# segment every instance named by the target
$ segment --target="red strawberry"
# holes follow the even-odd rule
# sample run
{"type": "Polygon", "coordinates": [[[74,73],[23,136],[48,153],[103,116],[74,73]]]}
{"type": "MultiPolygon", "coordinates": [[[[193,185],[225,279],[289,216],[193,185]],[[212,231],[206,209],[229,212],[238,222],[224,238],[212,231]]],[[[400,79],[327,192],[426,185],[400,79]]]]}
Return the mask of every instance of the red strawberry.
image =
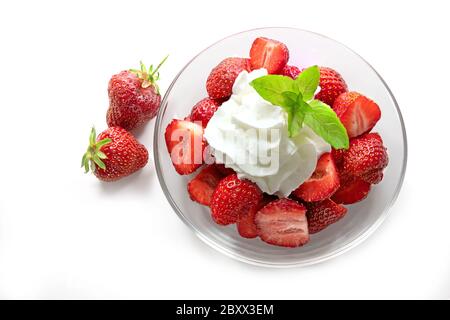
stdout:
{"type": "Polygon", "coordinates": [[[289,65],[286,65],[281,72],[281,75],[291,77],[289,78],[296,79],[301,72],[301,71],[298,67],[289,65]]]}
{"type": "Polygon", "coordinates": [[[381,111],[376,103],[368,98],[356,92],[344,92],[336,98],[333,104],[333,109],[346,129],[349,137],[352,138],[368,132],[372,129],[381,117],[381,111]]]}
{"type": "Polygon", "coordinates": [[[337,170],[333,158],[331,157],[331,153],[325,153],[320,157],[315,170],[311,177],[296,189],[293,193],[296,197],[308,202],[314,202],[323,200],[330,197],[339,187],[339,179],[337,170]]]}
{"type": "Polygon", "coordinates": [[[346,150],[344,149],[332,149],[331,154],[336,166],[336,167],[340,172],[343,167],[343,157],[346,150]]]}
{"type": "Polygon", "coordinates": [[[154,70],[152,65],[148,70],[141,61],[141,70],[137,70],[123,71],[115,75],[110,79],[108,87],[109,103],[109,108],[107,112],[107,123],[109,127],[114,126],[119,126],[127,130],[131,130],[141,126],[154,117],[159,109],[161,101],[161,97],[157,83],[159,76],[158,70],[167,58],[167,56],[154,70]]]}
{"type": "Polygon", "coordinates": [[[238,179],[237,175],[233,174],[226,177],[220,181],[213,194],[210,205],[213,220],[217,223],[223,225],[231,224],[237,222],[240,216],[244,215],[258,205],[262,198],[262,192],[255,184],[247,180],[242,180],[238,179]]]}
{"type": "Polygon", "coordinates": [[[198,175],[188,183],[188,192],[192,200],[204,205],[209,206],[213,192],[222,178],[224,177],[215,165],[209,165],[202,169],[198,175]]]}
{"type": "Polygon", "coordinates": [[[236,223],[238,232],[242,237],[247,238],[254,238],[258,236],[257,228],[255,222],[255,216],[258,211],[267,204],[272,201],[276,199],[276,197],[269,196],[265,194],[259,204],[250,210],[245,214],[241,215],[236,223]]]}
{"type": "Polygon", "coordinates": [[[134,136],[121,127],[110,127],[96,137],[96,131],[92,127],[90,138],[90,143],[88,148],[82,159],[82,167],[84,166],[86,174],[90,168],[98,179],[105,181],[114,181],[127,176],[137,171],[145,166],[148,161],[148,152],[146,148],[136,140],[134,136]]]}
{"type": "Polygon", "coordinates": [[[307,204],[307,213],[308,225],[309,233],[312,234],[316,233],[324,229],[330,225],[336,222],[340,219],[347,213],[347,209],[343,206],[334,202],[329,199],[320,202],[310,203],[307,204]]]}
{"type": "Polygon", "coordinates": [[[348,91],[347,85],[341,75],[336,71],[330,68],[326,67],[320,67],[320,80],[319,84],[320,88],[320,92],[315,96],[315,98],[329,105],[329,106],[333,106],[334,101],[338,96],[344,92],[348,91]]]}
{"type": "Polygon", "coordinates": [[[167,126],[165,133],[165,139],[169,154],[170,153],[173,164],[177,172],[182,175],[190,174],[202,165],[203,161],[203,153],[206,146],[206,143],[203,138],[203,127],[193,122],[175,119],[167,126]]]}
{"type": "Polygon", "coordinates": [[[263,68],[267,69],[269,74],[280,74],[287,63],[289,59],[289,53],[288,49],[286,45],[278,41],[262,37],[260,37],[255,39],[252,45],[250,52],[250,64],[252,70],[263,68]]]}
{"type": "Polygon", "coordinates": [[[212,70],[207,80],[206,87],[209,97],[213,99],[222,99],[230,97],[232,93],[232,88],[235,80],[241,71],[245,70],[250,71],[249,63],[248,59],[242,58],[226,58],[221,62],[214,68],[212,70]]]}
{"type": "Polygon", "coordinates": [[[357,138],[351,139],[349,148],[344,155],[344,172],[356,176],[370,180],[366,182],[374,182],[376,183],[380,181],[380,174],[376,172],[381,172],[388,164],[388,155],[381,138],[378,133],[370,133],[357,138]]]}
{"type": "Polygon", "coordinates": [[[193,108],[189,117],[190,121],[194,122],[195,121],[201,121],[202,123],[203,128],[207,128],[206,127],[209,121],[213,115],[217,110],[221,104],[218,100],[213,99],[209,98],[205,98],[198,102],[193,108]]]}
{"type": "Polygon", "coordinates": [[[382,181],[383,177],[384,177],[383,170],[373,170],[362,175],[361,178],[362,179],[367,182],[371,184],[377,184],[382,181]]]}
{"type": "Polygon", "coordinates": [[[224,164],[216,163],[215,165],[220,172],[225,176],[227,176],[235,173],[235,171],[233,169],[225,167],[225,165],[224,164]]]}
{"type": "Polygon", "coordinates": [[[306,215],[306,209],[303,205],[296,202],[296,201],[284,198],[271,202],[258,211],[255,216],[255,221],[259,237],[264,241],[270,244],[285,247],[297,247],[306,244],[309,240],[308,225],[306,215]]]}
{"type": "Polygon", "coordinates": [[[341,185],[339,189],[332,195],[331,199],[337,203],[348,204],[352,204],[360,201],[366,198],[370,191],[371,187],[370,183],[368,183],[357,177],[349,176],[341,176],[341,185]]]}

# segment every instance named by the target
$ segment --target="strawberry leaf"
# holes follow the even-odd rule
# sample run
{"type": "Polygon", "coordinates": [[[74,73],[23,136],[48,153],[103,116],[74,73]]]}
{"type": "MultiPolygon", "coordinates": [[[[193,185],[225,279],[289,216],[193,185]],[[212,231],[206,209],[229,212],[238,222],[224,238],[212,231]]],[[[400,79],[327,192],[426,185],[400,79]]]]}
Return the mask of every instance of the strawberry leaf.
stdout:
{"type": "Polygon", "coordinates": [[[89,139],[89,145],[85,153],[82,158],[82,162],[81,166],[85,168],[85,173],[88,173],[90,169],[95,173],[96,166],[104,170],[106,169],[106,164],[101,160],[107,158],[106,154],[100,150],[104,146],[112,142],[111,138],[106,138],[96,142],[96,131],[94,127],[93,127],[90,134],[89,139]]]}

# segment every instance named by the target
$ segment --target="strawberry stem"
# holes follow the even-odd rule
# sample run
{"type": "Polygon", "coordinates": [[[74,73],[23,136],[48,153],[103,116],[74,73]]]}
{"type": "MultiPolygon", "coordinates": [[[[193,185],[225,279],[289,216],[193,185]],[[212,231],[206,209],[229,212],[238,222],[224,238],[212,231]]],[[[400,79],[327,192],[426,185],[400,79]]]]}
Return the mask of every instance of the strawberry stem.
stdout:
{"type": "MultiPolygon", "coordinates": [[[[157,66],[155,70],[150,74],[153,75],[158,72],[158,71],[160,68],[168,58],[169,56],[168,54],[157,66]]],[[[158,74],[158,79],[159,77],[159,72],[158,74]]]]}
{"type": "Polygon", "coordinates": [[[96,131],[94,127],[92,127],[91,132],[89,138],[89,145],[85,153],[82,158],[81,168],[83,166],[87,174],[91,169],[93,173],[96,169],[98,167],[104,170],[106,169],[106,164],[101,160],[107,158],[106,154],[100,150],[104,146],[112,142],[111,138],[107,138],[99,141],[96,140],[96,131]]]}
{"type": "Polygon", "coordinates": [[[142,80],[141,88],[147,88],[151,86],[155,88],[156,93],[159,94],[159,88],[157,84],[157,82],[159,79],[159,70],[160,68],[168,58],[168,54],[157,66],[154,70],[152,64],[148,69],[142,61],[140,61],[140,70],[133,69],[129,69],[129,71],[135,74],[138,78],[142,80]]]}

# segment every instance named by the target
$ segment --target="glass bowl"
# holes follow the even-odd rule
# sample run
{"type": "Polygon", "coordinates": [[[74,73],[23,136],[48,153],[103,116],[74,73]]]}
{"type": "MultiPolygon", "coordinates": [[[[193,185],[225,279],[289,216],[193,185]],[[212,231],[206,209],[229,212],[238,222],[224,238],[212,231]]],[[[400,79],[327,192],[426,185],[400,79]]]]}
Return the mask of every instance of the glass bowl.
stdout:
{"type": "Polygon", "coordinates": [[[407,142],[405,129],[400,110],[390,90],[379,74],[360,56],[342,44],[324,36],[311,32],[293,28],[261,28],[238,33],[221,40],[202,51],[187,64],[175,78],[165,94],[156,121],[154,136],[154,156],[158,178],[164,193],[175,212],[204,242],[226,255],[244,262],[264,266],[281,267],[309,265],[332,258],[354,247],[373,233],[386,217],[400,190],[405,173],[407,156],[407,142]],[[164,141],[165,128],[173,118],[183,118],[189,114],[193,105],[207,95],[205,84],[211,69],[225,58],[234,56],[241,57],[248,57],[250,47],[254,39],[260,36],[276,39],[286,44],[290,52],[289,64],[304,67],[315,65],[327,66],[338,70],[346,81],[350,89],[361,92],[375,100],[381,108],[382,116],[374,130],[380,133],[388,150],[390,160],[382,182],[373,187],[368,197],[364,201],[348,206],[348,213],[344,218],[319,233],[312,235],[309,243],[302,247],[292,249],[269,245],[259,239],[246,239],[239,236],[235,225],[219,226],[213,222],[208,208],[191,201],[185,187],[191,176],[179,176],[174,169],[164,141]]]}

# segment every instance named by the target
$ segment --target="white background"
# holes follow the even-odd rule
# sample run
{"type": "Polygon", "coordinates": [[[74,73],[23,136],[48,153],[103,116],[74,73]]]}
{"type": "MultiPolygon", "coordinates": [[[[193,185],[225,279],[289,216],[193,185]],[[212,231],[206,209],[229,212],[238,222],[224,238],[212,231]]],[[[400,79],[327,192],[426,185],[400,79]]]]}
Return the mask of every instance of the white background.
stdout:
{"type": "Polygon", "coordinates": [[[360,298],[450,298],[450,230],[448,149],[449,131],[450,54],[448,36],[450,25],[445,1],[256,1],[162,1],[72,1],[8,1],[0,4],[0,285],[0,298],[259,298],[263,299],[360,298]],[[135,67],[140,59],[156,63],[169,52],[171,56],[162,70],[161,85],[163,92],[181,67],[202,49],[229,34],[261,26],[291,26],[322,33],[348,45],[372,64],[391,87],[402,109],[407,129],[409,148],[408,167],[403,189],[389,217],[374,235],[357,248],[333,260],[311,267],[280,270],[250,266],[224,256],[203,244],[174,214],[163,195],[155,173],[152,152],[153,120],[137,136],[150,149],[151,158],[147,167],[140,173],[113,184],[100,183],[94,176],[84,175],[79,167],[92,123],[103,131],[108,103],[106,90],[109,77],[120,70],[135,67]]]}

